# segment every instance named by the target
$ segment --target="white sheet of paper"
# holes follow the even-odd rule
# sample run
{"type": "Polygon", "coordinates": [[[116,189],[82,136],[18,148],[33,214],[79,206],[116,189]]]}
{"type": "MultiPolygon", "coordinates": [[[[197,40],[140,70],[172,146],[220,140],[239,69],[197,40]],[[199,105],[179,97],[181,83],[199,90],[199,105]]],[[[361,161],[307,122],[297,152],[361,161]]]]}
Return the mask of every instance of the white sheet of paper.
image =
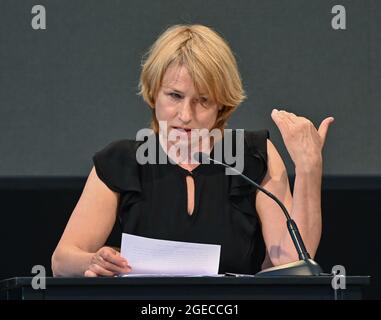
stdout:
{"type": "Polygon", "coordinates": [[[189,276],[206,276],[210,275],[214,276],[218,274],[221,245],[204,244],[154,239],[123,233],[122,236],[121,253],[122,257],[126,258],[132,269],[130,275],[149,275],[164,276],[168,275],[189,276]]]}

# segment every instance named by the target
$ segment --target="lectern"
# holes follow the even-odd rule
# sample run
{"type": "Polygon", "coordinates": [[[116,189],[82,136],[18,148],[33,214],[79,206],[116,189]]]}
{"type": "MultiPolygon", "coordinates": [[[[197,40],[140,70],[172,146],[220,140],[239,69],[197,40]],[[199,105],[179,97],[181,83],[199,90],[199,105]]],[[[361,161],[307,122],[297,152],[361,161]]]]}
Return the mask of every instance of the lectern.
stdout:
{"type": "Polygon", "coordinates": [[[232,277],[225,276],[221,277],[153,277],[73,278],[46,278],[46,289],[36,289],[32,287],[32,277],[16,277],[0,281],[0,299],[21,299],[25,300],[34,299],[119,299],[142,300],[241,300],[266,299],[362,299],[364,289],[370,282],[370,276],[347,276],[345,280],[347,288],[334,290],[332,284],[333,276],[301,276],[279,277],[264,277],[246,276],[232,277]]]}

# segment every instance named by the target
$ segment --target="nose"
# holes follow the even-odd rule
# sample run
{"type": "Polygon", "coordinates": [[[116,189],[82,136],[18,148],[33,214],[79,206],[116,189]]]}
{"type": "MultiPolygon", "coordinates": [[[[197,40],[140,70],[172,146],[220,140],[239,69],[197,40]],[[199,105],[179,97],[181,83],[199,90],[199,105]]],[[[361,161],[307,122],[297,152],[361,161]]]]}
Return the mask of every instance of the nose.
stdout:
{"type": "Polygon", "coordinates": [[[192,102],[188,100],[184,100],[184,102],[180,107],[178,112],[178,116],[181,121],[186,124],[192,121],[192,102]]]}

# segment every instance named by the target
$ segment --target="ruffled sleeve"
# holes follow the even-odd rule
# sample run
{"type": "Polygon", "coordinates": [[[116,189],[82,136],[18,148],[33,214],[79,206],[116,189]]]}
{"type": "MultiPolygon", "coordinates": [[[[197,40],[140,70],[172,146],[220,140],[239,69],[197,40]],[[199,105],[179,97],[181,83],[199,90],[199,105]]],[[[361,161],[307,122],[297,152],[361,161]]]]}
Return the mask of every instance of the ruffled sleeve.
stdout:
{"type": "MultiPolygon", "coordinates": [[[[247,176],[258,184],[260,185],[267,172],[267,140],[269,137],[269,130],[260,130],[258,131],[245,131],[244,138],[245,149],[243,174],[247,176]]],[[[237,175],[232,177],[230,191],[230,196],[242,196],[247,195],[256,191],[255,187],[241,177],[237,175]]]]}
{"type": "Polygon", "coordinates": [[[141,192],[141,185],[139,175],[139,166],[136,160],[136,150],[138,146],[137,142],[133,140],[129,140],[125,139],[112,142],[96,153],[93,157],[93,161],[98,177],[112,190],[119,193],[123,193],[129,191],[141,192]]]}

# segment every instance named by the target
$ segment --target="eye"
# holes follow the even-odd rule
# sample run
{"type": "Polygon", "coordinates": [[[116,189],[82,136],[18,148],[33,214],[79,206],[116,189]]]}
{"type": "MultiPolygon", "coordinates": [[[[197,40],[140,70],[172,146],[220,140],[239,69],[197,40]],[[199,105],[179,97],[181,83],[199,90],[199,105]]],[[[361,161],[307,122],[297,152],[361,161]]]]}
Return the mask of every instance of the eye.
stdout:
{"type": "Polygon", "coordinates": [[[210,105],[210,100],[207,98],[209,97],[201,96],[198,100],[201,106],[206,107],[204,108],[208,108],[210,105]]]}
{"type": "Polygon", "coordinates": [[[181,99],[182,97],[181,95],[175,92],[171,92],[170,94],[169,92],[169,96],[174,99],[177,100],[181,99]]]}
{"type": "Polygon", "coordinates": [[[200,97],[200,100],[199,100],[201,104],[207,104],[208,102],[208,98],[206,97],[200,97]]]}

